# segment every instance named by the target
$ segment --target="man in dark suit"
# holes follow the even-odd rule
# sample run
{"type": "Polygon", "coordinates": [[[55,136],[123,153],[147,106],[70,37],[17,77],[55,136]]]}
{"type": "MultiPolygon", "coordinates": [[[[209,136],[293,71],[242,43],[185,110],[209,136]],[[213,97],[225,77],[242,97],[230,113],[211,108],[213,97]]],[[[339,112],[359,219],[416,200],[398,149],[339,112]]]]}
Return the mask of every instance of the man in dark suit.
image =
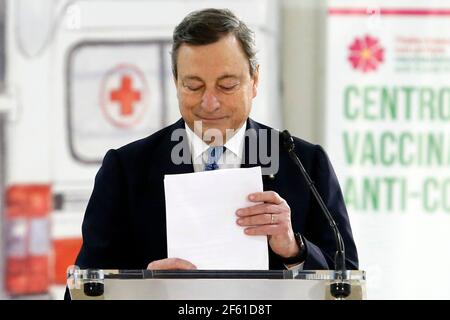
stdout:
{"type": "MultiPolygon", "coordinates": [[[[83,244],[75,264],[82,268],[125,269],[196,269],[192,263],[175,257],[167,258],[166,217],[163,179],[165,175],[220,169],[224,167],[249,167],[263,164],[259,157],[251,162],[252,144],[262,139],[261,129],[272,135],[277,131],[249,119],[253,99],[257,93],[259,69],[255,56],[253,33],[228,10],[208,9],[191,13],[175,28],[172,55],[172,66],[182,119],[148,137],[107,153],[95,180],[95,185],[83,221],[83,244]],[[180,142],[183,146],[180,157],[192,161],[176,164],[173,151],[180,142]],[[205,139],[208,129],[219,133],[223,139],[205,139]],[[173,141],[173,132],[184,131],[179,141],[173,141]],[[245,138],[245,131],[254,131],[255,140],[245,138]],[[218,161],[221,156],[229,161],[218,161]],[[195,130],[199,122],[202,129],[195,130]]],[[[284,149],[280,148],[270,154],[278,159],[278,171],[270,176],[264,176],[264,192],[249,195],[249,200],[260,204],[236,211],[236,224],[249,236],[264,235],[268,237],[269,262],[270,269],[296,268],[311,269],[323,269],[334,268],[335,239],[327,221],[297,168],[284,149]]],[[[319,146],[294,138],[296,152],[314,181],[327,206],[335,219],[346,247],[346,265],[348,269],[358,269],[358,258],[342,194],[335,174],[324,150],[319,146]]]]}

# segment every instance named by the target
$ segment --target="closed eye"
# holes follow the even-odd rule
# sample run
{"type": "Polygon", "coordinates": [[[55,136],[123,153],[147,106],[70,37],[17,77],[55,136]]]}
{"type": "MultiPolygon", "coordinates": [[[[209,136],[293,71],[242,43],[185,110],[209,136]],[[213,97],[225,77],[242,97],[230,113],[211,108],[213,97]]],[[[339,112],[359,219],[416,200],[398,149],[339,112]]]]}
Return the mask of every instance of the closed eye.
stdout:
{"type": "Polygon", "coordinates": [[[227,86],[220,85],[219,88],[226,91],[230,91],[234,89],[239,85],[237,84],[233,84],[235,85],[227,86]]]}
{"type": "Polygon", "coordinates": [[[189,90],[189,91],[193,91],[194,92],[199,90],[204,86],[185,86],[187,85],[183,86],[189,90]]]}

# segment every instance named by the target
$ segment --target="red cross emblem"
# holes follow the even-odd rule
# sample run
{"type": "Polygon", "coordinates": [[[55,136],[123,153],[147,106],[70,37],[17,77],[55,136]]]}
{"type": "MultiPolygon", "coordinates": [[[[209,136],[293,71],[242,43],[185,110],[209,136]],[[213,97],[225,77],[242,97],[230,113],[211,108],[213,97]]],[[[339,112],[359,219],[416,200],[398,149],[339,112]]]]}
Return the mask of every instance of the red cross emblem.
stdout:
{"type": "Polygon", "coordinates": [[[144,75],[136,66],[128,65],[120,65],[107,72],[101,84],[101,98],[100,104],[106,119],[112,124],[122,128],[131,127],[139,122],[142,118],[147,109],[148,91],[148,87],[144,75]]]}
{"type": "Polygon", "coordinates": [[[120,113],[124,116],[128,116],[132,115],[133,111],[133,105],[135,101],[140,101],[141,97],[141,93],[132,89],[132,80],[129,75],[124,75],[121,80],[121,86],[117,90],[113,90],[110,95],[110,99],[113,101],[117,101],[120,105],[120,113]]]}

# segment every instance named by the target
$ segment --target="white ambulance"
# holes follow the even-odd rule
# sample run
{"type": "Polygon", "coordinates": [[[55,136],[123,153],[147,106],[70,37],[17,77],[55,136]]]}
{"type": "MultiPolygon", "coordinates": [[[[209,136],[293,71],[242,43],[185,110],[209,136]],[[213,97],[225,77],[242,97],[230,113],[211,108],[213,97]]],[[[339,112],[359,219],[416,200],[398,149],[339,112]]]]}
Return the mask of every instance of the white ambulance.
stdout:
{"type": "Polygon", "coordinates": [[[251,117],[275,127],[281,128],[281,114],[279,110],[278,51],[278,1],[247,0],[209,1],[153,0],[82,1],[54,0],[4,0],[2,5],[4,13],[6,75],[4,79],[5,87],[0,96],[0,184],[2,210],[1,231],[1,262],[3,297],[46,293],[51,298],[62,298],[66,267],[72,264],[81,244],[81,222],[93,185],[95,175],[107,150],[149,135],[157,130],[174,122],[180,117],[171,71],[170,49],[173,29],[188,12],[207,7],[230,8],[255,31],[261,66],[261,83],[251,117]]]}

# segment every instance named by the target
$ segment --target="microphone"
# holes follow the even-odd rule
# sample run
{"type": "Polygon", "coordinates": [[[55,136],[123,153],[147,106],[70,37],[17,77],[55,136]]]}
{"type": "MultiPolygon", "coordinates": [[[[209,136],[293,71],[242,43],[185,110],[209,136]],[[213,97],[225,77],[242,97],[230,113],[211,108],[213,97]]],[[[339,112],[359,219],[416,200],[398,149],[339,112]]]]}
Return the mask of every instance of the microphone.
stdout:
{"type": "Polygon", "coordinates": [[[310,177],[306,171],[302,163],[295,153],[294,151],[295,147],[294,141],[288,130],[284,130],[281,134],[283,145],[292,160],[299,168],[310,189],[318,203],[328,222],[334,233],[337,250],[334,258],[335,270],[337,277],[340,281],[332,283],[330,288],[330,292],[333,297],[337,299],[343,299],[349,296],[351,292],[351,287],[350,283],[342,281],[346,279],[345,252],[345,246],[341,235],[333,218],[310,177]]]}

